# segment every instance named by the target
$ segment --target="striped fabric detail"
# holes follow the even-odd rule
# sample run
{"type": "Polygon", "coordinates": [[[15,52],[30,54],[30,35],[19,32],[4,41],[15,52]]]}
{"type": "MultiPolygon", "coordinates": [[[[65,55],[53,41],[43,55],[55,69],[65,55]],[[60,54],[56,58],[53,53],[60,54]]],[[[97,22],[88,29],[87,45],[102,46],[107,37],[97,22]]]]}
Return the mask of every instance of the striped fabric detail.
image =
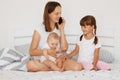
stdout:
{"type": "Polygon", "coordinates": [[[0,50],[0,57],[1,55],[4,50],[4,48],[0,50]]]}
{"type": "Polygon", "coordinates": [[[19,70],[26,71],[26,69],[22,69],[23,66],[24,68],[26,64],[29,60],[29,56],[22,55],[24,54],[22,53],[21,53],[13,49],[12,49],[7,48],[3,49],[1,54],[0,55],[0,69],[3,70],[19,70]]]}

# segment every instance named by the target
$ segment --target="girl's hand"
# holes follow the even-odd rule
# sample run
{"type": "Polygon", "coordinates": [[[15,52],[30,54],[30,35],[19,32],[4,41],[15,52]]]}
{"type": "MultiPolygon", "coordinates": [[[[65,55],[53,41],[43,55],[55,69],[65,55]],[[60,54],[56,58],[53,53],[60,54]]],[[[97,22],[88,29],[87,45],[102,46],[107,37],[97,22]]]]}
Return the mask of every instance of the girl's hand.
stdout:
{"type": "Polygon", "coordinates": [[[65,20],[62,16],[62,22],[63,23],[59,24],[57,22],[59,30],[64,30],[65,22],[65,20]]]}
{"type": "Polygon", "coordinates": [[[70,59],[69,55],[65,55],[67,56],[64,56],[64,60],[70,59]]]}
{"type": "Polygon", "coordinates": [[[65,61],[65,56],[63,55],[62,55],[57,58],[58,62],[59,60],[64,61],[65,61]]]}
{"type": "Polygon", "coordinates": [[[60,58],[63,62],[71,57],[68,56],[70,55],[63,56],[65,55],[61,56],[60,58]]]}
{"type": "Polygon", "coordinates": [[[63,52],[62,51],[60,47],[56,52],[59,53],[63,52]]]}
{"type": "Polygon", "coordinates": [[[98,70],[96,66],[95,66],[91,69],[97,71],[98,70]]]}

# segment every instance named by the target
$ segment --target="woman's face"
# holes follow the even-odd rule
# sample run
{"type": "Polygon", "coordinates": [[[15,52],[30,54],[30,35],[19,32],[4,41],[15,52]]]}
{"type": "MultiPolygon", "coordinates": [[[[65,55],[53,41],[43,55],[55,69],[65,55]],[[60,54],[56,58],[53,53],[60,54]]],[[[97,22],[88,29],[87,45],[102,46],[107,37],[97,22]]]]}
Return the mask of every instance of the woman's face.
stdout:
{"type": "Polygon", "coordinates": [[[49,18],[50,22],[57,23],[58,22],[61,15],[61,7],[59,6],[57,6],[53,12],[49,14],[49,18]]]}

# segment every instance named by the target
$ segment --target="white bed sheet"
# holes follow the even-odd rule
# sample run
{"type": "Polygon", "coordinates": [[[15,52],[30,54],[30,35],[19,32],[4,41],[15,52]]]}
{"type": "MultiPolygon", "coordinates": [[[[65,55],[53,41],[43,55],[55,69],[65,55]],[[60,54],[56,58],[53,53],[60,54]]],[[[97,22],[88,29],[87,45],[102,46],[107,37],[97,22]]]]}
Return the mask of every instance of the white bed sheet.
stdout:
{"type": "Polygon", "coordinates": [[[113,63],[112,65],[111,63],[112,69],[111,71],[101,71],[103,70],[97,71],[84,71],[86,70],[78,71],[67,71],[63,72],[53,71],[43,72],[45,71],[39,72],[29,72],[13,71],[0,71],[0,80],[120,80],[120,75],[119,77],[120,73],[120,63],[113,63]]]}

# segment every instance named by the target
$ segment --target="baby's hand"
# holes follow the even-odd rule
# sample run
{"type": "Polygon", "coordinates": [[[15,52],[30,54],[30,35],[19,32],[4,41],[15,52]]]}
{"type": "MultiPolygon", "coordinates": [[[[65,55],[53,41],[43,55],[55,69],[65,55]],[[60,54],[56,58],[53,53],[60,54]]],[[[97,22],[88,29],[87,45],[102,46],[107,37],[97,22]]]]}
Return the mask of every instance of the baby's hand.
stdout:
{"type": "Polygon", "coordinates": [[[43,54],[47,60],[49,59],[48,52],[47,54],[47,49],[43,49],[43,54]]]}
{"type": "Polygon", "coordinates": [[[56,57],[56,51],[54,50],[50,50],[49,48],[48,53],[48,55],[50,55],[54,57],[56,57]]]}
{"type": "Polygon", "coordinates": [[[68,55],[64,56],[64,60],[70,59],[70,57],[71,56],[68,55]]]}

